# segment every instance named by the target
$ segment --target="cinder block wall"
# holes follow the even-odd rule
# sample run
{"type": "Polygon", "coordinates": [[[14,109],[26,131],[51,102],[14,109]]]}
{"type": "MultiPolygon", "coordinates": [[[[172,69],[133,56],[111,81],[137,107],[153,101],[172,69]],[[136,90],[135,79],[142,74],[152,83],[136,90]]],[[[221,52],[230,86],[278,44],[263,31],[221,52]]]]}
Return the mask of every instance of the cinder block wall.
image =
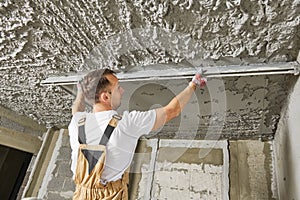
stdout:
{"type": "Polygon", "coordinates": [[[73,193],[75,189],[75,185],[72,179],[72,171],[70,170],[71,162],[71,149],[69,141],[69,136],[67,131],[61,130],[55,146],[53,154],[50,162],[42,185],[38,195],[41,198],[48,200],[59,200],[72,199],[73,193]]]}
{"type": "MultiPolygon", "coordinates": [[[[195,180],[195,170],[193,166],[197,165],[203,175],[209,177],[215,177],[215,174],[211,174],[211,165],[204,164],[205,162],[214,163],[215,167],[222,166],[219,168],[221,178],[223,161],[213,161],[214,156],[208,155],[208,159],[205,159],[195,162],[195,157],[199,155],[194,154],[195,148],[188,150],[178,159],[173,163],[175,168],[172,170],[166,167],[161,168],[165,162],[163,156],[166,160],[169,156],[159,148],[157,153],[159,160],[156,161],[156,167],[151,186],[152,188],[148,188],[147,179],[150,176],[144,171],[150,162],[151,158],[147,156],[143,156],[144,161],[140,162],[135,159],[133,163],[140,169],[133,169],[131,176],[130,184],[131,199],[145,199],[146,191],[153,190],[153,194],[148,194],[156,198],[170,196],[163,191],[159,190],[158,186],[163,185],[170,191],[182,196],[186,195],[199,196],[200,194],[195,193],[196,188],[186,187],[192,183],[195,186],[203,185],[198,190],[202,191],[201,196],[209,199],[213,199],[217,196],[222,196],[222,185],[220,185],[219,190],[213,192],[208,188],[217,186],[211,184],[207,181],[199,180],[195,180]],[[165,180],[156,177],[161,174],[175,180],[172,181],[173,186],[169,184],[165,185],[165,180]],[[186,179],[177,180],[179,174],[186,177],[186,179]],[[205,191],[201,189],[206,187],[205,191]]],[[[276,199],[277,193],[272,189],[274,180],[272,154],[270,142],[264,142],[256,140],[248,140],[244,141],[230,141],[228,149],[230,158],[228,179],[229,185],[229,199],[276,199]]],[[[68,131],[61,131],[57,141],[56,147],[48,167],[48,171],[44,179],[43,184],[39,192],[39,196],[47,200],[60,200],[71,199],[75,189],[70,168],[70,159],[71,153],[70,149],[68,131]]],[[[147,152],[147,155],[151,154],[151,150],[150,146],[146,144],[145,140],[141,140],[137,151],[142,152],[147,152]]],[[[181,150],[178,148],[172,147],[172,151],[181,150]]],[[[174,199],[178,195],[171,195],[174,199]]],[[[220,181],[215,180],[215,183],[220,183],[220,181]]]]}
{"type": "Polygon", "coordinates": [[[27,117],[10,110],[2,106],[0,106],[0,127],[2,127],[16,131],[23,133],[29,134],[33,136],[39,137],[43,137],[42,136],[46,131],[47,130],[45,126],[41,124],[39,124],[35,121],[27,117]]]}

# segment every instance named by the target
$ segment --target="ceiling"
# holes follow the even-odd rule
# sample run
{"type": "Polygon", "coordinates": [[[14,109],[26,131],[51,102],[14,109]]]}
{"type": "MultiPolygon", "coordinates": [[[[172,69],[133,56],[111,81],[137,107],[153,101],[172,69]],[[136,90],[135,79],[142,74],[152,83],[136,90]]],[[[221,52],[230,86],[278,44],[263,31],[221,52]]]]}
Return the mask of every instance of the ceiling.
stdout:
{"type": "MultiPolygon", "coordinates": [[[[48,127],[66,127],[71,117],[70,108],[74,98],[57,86],[43,86],[40,82],[51,76],[61,76],[66,73],[77,73],[108,66],[120,72],[147,70],[148,66],[161,63],[171,70],[178,70],[184,66],[194,66],[247,65],[253,63],[271,63],[296,61],[300,46],[300,2],[296,0],[267,1],[246,1],[232,0],[216,1],[212,0],[196,1],[179,0],[173,1],[126,1],[122,0],[108,1],[73,1],[27,0],[15,2],[8,0],[0,4],[0,73],[1,77],[0,92],[0,105],[27,116],[48,127]]],[[[245,137],[252,137],[259,133],[273,134],[279,119],[281,110],[295,77],[291,75],[273,75],[269,76],[235,77],[221,79],[226,93],[226,121],[222,129],[233,138],[243,132],[245,137]]],[[[199,130],[212,120],[210,91],[200,89],[197,93],[197,102],[204,111],[197,117],[200,121],[199,130]],[[203,92],[205,101],[200,100],[203,92]]],[[[148,94],[153,90],[162,91],[160,81],[151,87],[145,83],[137,82],[144,89],[136,88],[141,94],[134,97],[137,99],[126,108],[138,109],[137,100],[148,94]]],[[[162,82],[171,87],[184,84],[177,81],[162,82]]],[[[169,99],[162,94],[158,94],[157,102],[169,99]]],[[[175,120],[168,127],[180,127],[175,120]]],[[[128,92],[133,87],[128,84],[128,92]]],[[[126,101],[130,102],[131,96],[126,101]]]]}

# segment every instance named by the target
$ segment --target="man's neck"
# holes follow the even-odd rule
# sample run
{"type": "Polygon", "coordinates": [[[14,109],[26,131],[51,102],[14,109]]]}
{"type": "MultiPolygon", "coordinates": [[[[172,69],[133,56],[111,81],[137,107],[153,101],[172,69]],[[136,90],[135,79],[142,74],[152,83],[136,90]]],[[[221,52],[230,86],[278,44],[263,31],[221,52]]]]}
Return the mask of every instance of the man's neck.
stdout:
{"type": "Polygon", "coordinates": [[[94,113],[99,112],[105,111],[112,110],[111,106],[104,105],[100,103],[96,103],[98,104],[94,104],[93,109],[93,111],[94,113]]]}

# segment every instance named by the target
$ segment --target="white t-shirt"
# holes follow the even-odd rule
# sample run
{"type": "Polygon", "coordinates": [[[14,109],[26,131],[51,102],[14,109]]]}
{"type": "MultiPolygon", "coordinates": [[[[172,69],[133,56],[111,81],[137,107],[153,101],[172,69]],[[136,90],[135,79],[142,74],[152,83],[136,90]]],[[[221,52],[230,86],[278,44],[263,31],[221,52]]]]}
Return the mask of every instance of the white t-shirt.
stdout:
{"type": "MultiPolygon", "coordinates": [[[[109,182],[117,180],[121,178],[124,172],[129,166],[132,160],[139,137],[143,135],[149,134],[153,127],[155,122],[156,116],[155,110],[151,110],[146,112],[134,111],[129,112],[127,111],[123,112],[122,118],[118,123],[117,127],[114,130],[107,144],[107,153],[105,165],[101,178],[101,180],[109,182]]],[[[94,113],[80,112],[74,114],[68,128],[69,129],[70,141],[72,152],[71,156],[72,160],[71,169],[73,173],[73,179],[75,175],[77,161],[79,144],[78,139],[78,121],[84,116],[86,117],[85,128],[86,140],[87,144],[94,145],[99,144],[101,138],[112,116],[118,112],[111,110],[110,111],[106,111],[94,113]]]]}

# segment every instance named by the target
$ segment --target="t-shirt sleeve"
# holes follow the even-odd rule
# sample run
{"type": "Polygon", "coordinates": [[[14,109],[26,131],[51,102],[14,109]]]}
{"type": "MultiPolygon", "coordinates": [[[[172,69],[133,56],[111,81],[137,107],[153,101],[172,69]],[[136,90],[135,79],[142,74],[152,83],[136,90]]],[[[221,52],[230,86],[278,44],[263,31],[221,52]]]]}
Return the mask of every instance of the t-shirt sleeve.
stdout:
{"type": "Polygon", "coordinates": [[[134,136],[135,137],[139,137],[143,135],[146,135],[150,133],[154,125],[156,117],[156,113],[155,110],[150,110],[148,111],[134,111],[123,113],[123,117],[124,116],[126,121],[127,127],[129,130],[130,135],[134,136]]]}

